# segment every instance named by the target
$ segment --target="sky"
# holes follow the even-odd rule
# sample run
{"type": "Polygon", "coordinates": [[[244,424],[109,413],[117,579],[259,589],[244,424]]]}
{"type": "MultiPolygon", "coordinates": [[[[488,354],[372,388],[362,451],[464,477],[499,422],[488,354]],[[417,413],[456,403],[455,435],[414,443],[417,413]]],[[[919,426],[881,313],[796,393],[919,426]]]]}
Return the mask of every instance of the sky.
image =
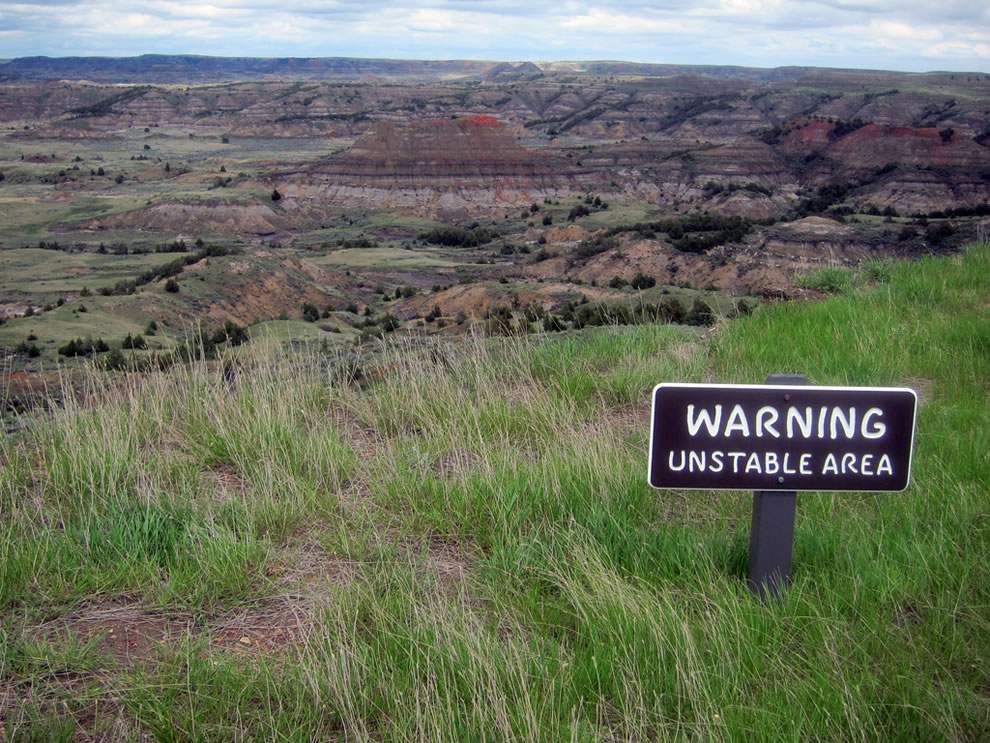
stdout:
{"type": "Polygon", "coordinates": [[[406,59],[473,59],[507,61],[615,60],[683,64],[717,64],[768,67],[794,65],[922,71],[938,70],[990,72],[990,3],[985,0],[698,0],[617,0],[592,3],[562,0],[546,3],[518,0],[425,0],[420,2],[360,0],[152,0],[4,0],[0,6],[0,59],[27,56],[128,56],[147,53],[277,57],[364,57],[406,59]]]}

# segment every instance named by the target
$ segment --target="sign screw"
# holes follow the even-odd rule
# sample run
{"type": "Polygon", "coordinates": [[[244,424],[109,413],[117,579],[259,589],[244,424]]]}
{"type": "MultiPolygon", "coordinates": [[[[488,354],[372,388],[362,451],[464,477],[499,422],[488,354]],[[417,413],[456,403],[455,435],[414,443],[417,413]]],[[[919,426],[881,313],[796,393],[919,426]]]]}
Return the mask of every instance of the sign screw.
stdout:
{"type": "Polygon", "coordinates": [[[782,483],[781,484],[784,482],[784,478],[785,477],[782,476],[778,477],[778,483],[782,483]]]}

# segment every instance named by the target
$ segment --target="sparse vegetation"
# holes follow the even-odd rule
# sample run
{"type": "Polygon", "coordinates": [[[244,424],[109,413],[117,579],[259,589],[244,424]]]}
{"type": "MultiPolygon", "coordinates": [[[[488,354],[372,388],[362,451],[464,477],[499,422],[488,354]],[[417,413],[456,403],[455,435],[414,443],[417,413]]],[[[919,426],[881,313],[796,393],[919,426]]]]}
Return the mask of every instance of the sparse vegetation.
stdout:
{"type": "Polygon", "coordinates": [[[983,383],[990,375],[982,345],[990,247],[969,249],[959,261],[929,258],[892,267],[889,283],[816,303],[774,303],[704,339],[696,329],[656,324],[549,335],[539,340],[496,337],[451,344],[387,346],[372,365],[307,351],[130,375],[112,387],[91,378],[103,399],[95,408],[70,396],[16,437],[0,439],[0,561],[4,683],[33,691],[7,698],[4,721],[11,735],[44,739],[83,726],[90,735],[120,729],[152,737],[292,738],[570,739],[578,729],[588,738],[657,739],[691,734],[709,739],[779,740],[799,729],[822,739],[981,739],[986,731],[983,660],[990,655],[987,603],[984,456],[990,427],[983,383]],[[761,604],[744,588],[749,494],[650,492],[645,483],[648,391],[659,380],[754,382],[779,369],[801,370],[815,383],[891,385],[911,380],[923,393],[912,486],[897,496],[807,494],[799,502],[792,584],[784,600],[761,604]],[[82,715],[96,703],[115,711],[106,718],[82,715]],[[74,693],[58,695],[71,672],[74,693]]]}
{"type": "Polygon", "coordinates": [[[827,266],[818,268],[795,277],[794,281],[795,285],[829,294],[841,294],[850,290],[853,286],[853,276],[850,271],[836,266],[827,266]]]}

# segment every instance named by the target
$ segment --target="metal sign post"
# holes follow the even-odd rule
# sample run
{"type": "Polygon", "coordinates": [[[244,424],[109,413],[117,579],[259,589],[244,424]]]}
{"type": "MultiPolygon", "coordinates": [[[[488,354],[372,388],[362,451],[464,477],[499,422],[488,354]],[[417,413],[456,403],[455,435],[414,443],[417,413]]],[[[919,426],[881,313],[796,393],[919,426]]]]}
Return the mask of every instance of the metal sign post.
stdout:
{"type": "MultiPolygon", "coordinates": [[[[756,490],[753,496],[753,500],[747,581],[751,591],[762,598],[780,595],[790,582],[797,491],[764,491],[756,490]]],[[[806,375],[784,375],[780,374],[767,377],[766,384],[794,386],[807,384],[806,375]]]]}
{"type": "Polygon", "coordinates": [[[797,491],[868,492],[898,492],[909,487],[917,405],[917,394],[908,388],[878,388],[807,386],[805,375],[771,375],[764,385],[660,384],[654,390],[650,439],[649,484],[655,488],[754,490],[748,583],[758,596],[779,595],[789,582],[797,491]]]}

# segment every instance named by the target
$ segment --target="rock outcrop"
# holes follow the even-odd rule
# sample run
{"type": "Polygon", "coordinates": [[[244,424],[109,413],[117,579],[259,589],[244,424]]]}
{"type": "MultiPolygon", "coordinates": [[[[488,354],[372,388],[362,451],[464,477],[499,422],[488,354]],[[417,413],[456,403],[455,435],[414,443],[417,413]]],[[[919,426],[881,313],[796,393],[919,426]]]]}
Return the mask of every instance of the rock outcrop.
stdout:
{"type": "Polygon", "coordinates": [[[273,179],[276,188],[290,197],[314,198],[329,203],[403,207],[434,214],[446,210],[493,207],[504,208],[525,205],[568,186],[568,179],[576,174],[567,164],[548,155],[531,151],[519,145],[508,128],[492,116],[474,115],[460,118],[419,121],[380,121],[347,150],[304,170],[276,174],[273,179]]]}

